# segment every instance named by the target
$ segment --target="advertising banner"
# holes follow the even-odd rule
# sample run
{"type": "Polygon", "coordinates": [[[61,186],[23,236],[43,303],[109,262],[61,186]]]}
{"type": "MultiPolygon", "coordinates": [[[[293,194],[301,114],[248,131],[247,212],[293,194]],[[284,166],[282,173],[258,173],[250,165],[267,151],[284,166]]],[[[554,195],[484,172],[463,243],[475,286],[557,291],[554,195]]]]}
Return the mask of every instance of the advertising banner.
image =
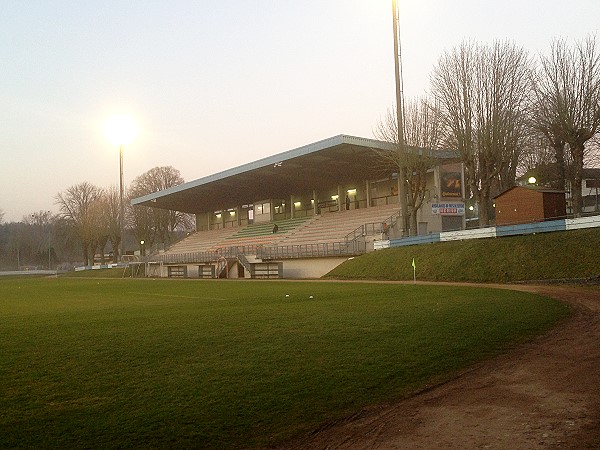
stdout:
{"type": "Polygon", "coordinates": [[[448,165],[440,167],[440,194],[442,198],[462,198],[462,171],[460,165],[448,165]]]}
{"type": "Polygon", "coordinates": [[[433,203],[432,206],[432,214],[437,215],[465,215],[465,207],[464,203],[433,203]]]}

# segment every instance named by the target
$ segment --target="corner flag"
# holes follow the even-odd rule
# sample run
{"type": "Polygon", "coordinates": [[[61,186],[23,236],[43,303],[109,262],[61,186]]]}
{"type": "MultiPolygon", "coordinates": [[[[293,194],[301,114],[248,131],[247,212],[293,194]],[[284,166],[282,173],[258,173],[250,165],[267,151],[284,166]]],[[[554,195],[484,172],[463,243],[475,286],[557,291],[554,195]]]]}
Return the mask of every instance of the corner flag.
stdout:
{"type": "Polygon", "coordinates": [[[416,282],[416,266],[414,256],[412,260],[413,274],[413,281],[416,282]]]}

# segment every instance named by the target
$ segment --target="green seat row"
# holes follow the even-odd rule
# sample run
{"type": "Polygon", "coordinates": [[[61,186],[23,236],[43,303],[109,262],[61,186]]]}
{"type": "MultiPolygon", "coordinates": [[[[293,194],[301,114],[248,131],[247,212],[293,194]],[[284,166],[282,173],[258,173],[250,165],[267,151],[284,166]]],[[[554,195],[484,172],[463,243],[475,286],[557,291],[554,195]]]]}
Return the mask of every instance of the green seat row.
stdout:
{"type": "Polygon", "coordinates": [[[273,228],[277,223],[278,229],[277,234],[287,233],[302,224],[307,218],[301,218],[288,219],[265,223],[249,225],[243,228],[239,231],[228,237],[225,239],[237,239],[247,237],[265,236],[273,233],[273,228]]]}

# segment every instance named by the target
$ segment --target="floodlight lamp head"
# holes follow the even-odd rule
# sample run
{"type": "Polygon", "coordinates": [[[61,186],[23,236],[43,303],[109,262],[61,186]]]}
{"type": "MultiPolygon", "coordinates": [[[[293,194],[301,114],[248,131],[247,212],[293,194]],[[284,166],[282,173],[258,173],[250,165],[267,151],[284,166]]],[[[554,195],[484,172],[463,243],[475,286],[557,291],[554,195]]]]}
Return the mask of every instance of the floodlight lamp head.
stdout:
{"type": "Polygon", "coordinates": [[[112,144],[118,146],[129,144],[135,137],[137,133],[137,128],[132,118],[126,115],[115,115],[108,120],[105,129],[106,135],[112,144]]]}

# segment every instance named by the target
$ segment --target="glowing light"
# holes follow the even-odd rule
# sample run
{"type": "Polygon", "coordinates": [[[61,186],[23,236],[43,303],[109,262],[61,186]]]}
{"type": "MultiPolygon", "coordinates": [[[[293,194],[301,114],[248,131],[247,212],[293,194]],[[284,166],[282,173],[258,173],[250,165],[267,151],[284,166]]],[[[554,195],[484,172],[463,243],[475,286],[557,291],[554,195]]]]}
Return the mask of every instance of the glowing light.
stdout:
{"type": "Polygon", "coordinates": [[[112,144],[117,146],[130,144],[129,143],[134,139],[137,134],[137,128],[135,122],[130,116],[124,115],[117,115],[112,117],[107,121],[105,129],[106,136],[112,144]]]}
{"type": "Polygon", "coordinates": [[[538,181],[537,180],[534,176],[530,176],[532,177],[529,177],[528,182],[530,184],[534,184],[538,181]]]}

